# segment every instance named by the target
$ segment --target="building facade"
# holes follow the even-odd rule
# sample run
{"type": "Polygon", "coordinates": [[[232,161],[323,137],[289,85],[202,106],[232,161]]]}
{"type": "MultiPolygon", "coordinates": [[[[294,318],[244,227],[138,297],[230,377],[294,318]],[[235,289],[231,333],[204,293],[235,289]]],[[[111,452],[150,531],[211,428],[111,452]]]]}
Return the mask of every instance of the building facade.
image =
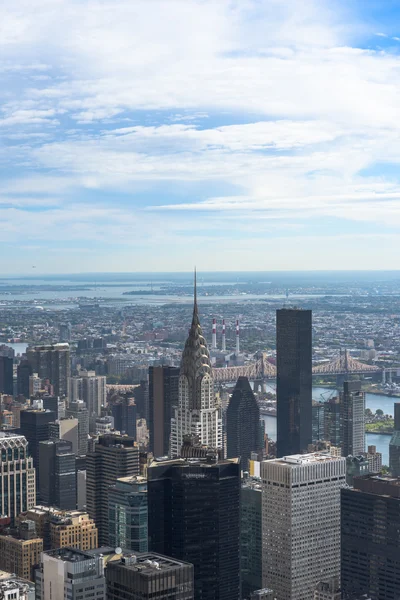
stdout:
{"type": "Polygon", "coordinates": [[[322,453],[289,456],[262,462],[263,497],[263,585],[273,590],[278,600],[306,600],[313,597],[316,586],[320,580],[340,575],[340,490],[345,485],[346,469],[346,462],[344,458],[338,458],[322,453]]]}
{"type": "Polygon", "coordinates": [[[148,512],[147,489],[147,479],[141,476],[119,478],[109,490],[108,496],[109,508],[109,545],[115,548],[119,547],[137,552],[148,552],[148,512]]]}
{"type": "Polygon", "coordinates": [[[48,440],[40,443],[39,453],[40,469],[41,473],[39,489],[39,494],[40,500],[44,505],[51,506],[64,510],[74,510],[76,507],[76,472],[75,455],[72,450],[72,443],[66,440],[48,440]]]}
{"type": "Polygon", "coordinates": [[[396,402],[398,403],[394,403],[394,431],[390,441],[389,448],[389,465],[390,471],[394,477],[400,477],[400,402],[396,402]]]}
{"type": "Polygon", "coordinates": [[[277,457],[305,452],[312,441],[312,314],[310,310],[288,309],[278,309],[277,314],[277,331],[276,335],[277,363],[277,457]]]}
{"type": "Polygon", "coordinates": [[[241,489],[240,555],[241,561],[241,596],[244,600],[250,598],[251,593],[262,588],[262,488],[261,479],[255,478],[249,478],[243,482],[241,489]]]}
{"type": "Polygon", "coordinates": [[[192,322],[188,337],[186,341],[182,357],[179,380],[178,401],[171,424],[170,457],[179,457],[185,435],[195,435],[201,444],[213,448],[222,448],[222,424],[220,408],[217,403],[210,357],[206,341],[201,331],[197,305],[196,282],[192,322]]]}
{"type": "Polygon", "coordinates": [[[341,522],[342,534],[341,577],[342,591],[350,597],[369,594],[373,600],[398,600],[400,593],[400,479],[378,475],[370,475],[354,479],[354,488],[343,489],[341,499],[341,522]]]}
{"type": "Polygon", "coordinates": [[[55,549],[65,547],[71,547],[79,549],[83,551],[94,549],[98,547],[98,532],[94,520],[90,518],[87,513],[79,511],[61,512],[55,513],[50,518],[50,538],[51,548],[55,549]]]}
{"type": "Polygon", "coordinates": [[[343,392],[340,393],[341,417],[341,440],[342,456],[358,456],[365,452],[365,393],[361,391],[361,382],[357,381],[343,382],[343,392]]]}
{"type": "Polygon", "coordinates": [[[114,419],[114,428],[122,433],[126,434],[133,438],[136,442],[137,438],[136,424],[137,416],[137,409],[134,398],[124,398],[120,401],[112,405],[112,415],[114,419]]]}
{"type": "Polygon", "coordinates": [[[149,540],[150,550],[194,564],[195,573],[195,598],[199,600],[237,600],[240,595],[240,466],[238,459],[219,460],[216,453],[209,452],[206,458],[195,458],[168,460],[154,460],[148,468],[149,540]]]}
{"type": "Polygon", "coordinates": [[[95,419],[101,416],[101,408],[106,405],[106,376],[96,376],[95,371],[81,371],[78,377],[71,377],[69,380],[69,398],[71,402],[82,400],[84,401],[88,410],[89,420],[89,431],[94,433],[94,427],[95,419]]]}
{"type": "Polygon", "coordinates": [[[247,377],[239,377],[228,405],[226,413],[227,458],[240,458],[242,469],[248,471],[248,462],[251,458],[252,452],[257,452],[261,449],[260,430],[260,411],[255,397],[247,377]]]}
{"type": "Polygon", "coordinates": [[[11,523],[21,513],[28,510],[36,504],[36,489],[35,470],[33,466],[33,460],[29,455],[28,443],[25,437],[20,435],[11,435],[0,432],[0,514],[11,518],[11,523]]]}
{"type": "Polygon", "coordinates": [[[49,423],[53,421],[55,416],[53,412],[48,410],[32,408],[30,409],[22,410],[20,414],[20,432],[27,439],[29,446],[29,452],[33,459],[33,464],[36,469],[36,482],[37,490],[39,487],[40,474],[39,451],[39,443],[49,439],[49,423]]]}
{"type": "Polygon", "coordinates": [[[66,416],[75,418],[78,422],[78,447],[77,456],[85,456],[88,451],[89,418],[87,408],[85,402],[82,400],[70,401],[66,412],[66,416]]]}
{"type": "Polygon", "coordinates": [[[177,367],[165,366],[151,366],[149,369],[149,414],[148,422],[149,430],[149,449],[155,457],[167,456],[169,451],[169,447],[171,431],[171,419],[173,416],[173,407],[178,406],[179,375],[181,370],[177,367]]]}
{"type": "Polygon", "coordinates": [[[13,395],[13,358],[6,356],[0,355],[0,393],[9,395],[13,395]]]}
{"type": "Polygon", "coordinates": [[[31,366],[33,373],[37,373],[41,379],[48,379],[54,388],[54,395],[62,397],[68,395],[68,380],[71,374],[70,355],[70,349],[69,344],[65,343],[50,345],[30,347],[26,351],[28,361],[31,366]]]}
{"type": "Polygon", "coordinates": [[[91,597],[95,600],[106,600],[106,591],[103,558],[76,549],[66,547],[42,553],[39,567],[36,571],[36,600],[87,600],[91,597]]]}
{"type": "Polygon", "coordinates": [[[154,553],[147,553],[138,555],[126,555],[118,561],[109,562],[106,572],[107,586],[107,600],[136,600],[140,598],[144,600],[151,600],[155,597],[159,600],[194,600],[193,565],[154,553]]]}
{"type": "Polygon", "coordinates": [[[109,509],[108,500],[109,488],[116,483],[117,479],[124,477],[139,475],[139,450],[133,439],[127,436],[115,435],[100,436],[93,452],[88,453],[86,461],[87,471],[86,487],[87,503],[87,510],[90,516],[94,520],[99,531],[99,545],[108,545],[109,527],[109,509]]]}
{"type": "Polygon", "coordinates": [[[33,578],[32,568],[39,562],[41,553],[43,550],[43,540],[40,538],[26,539],[19,539],[6,535],[0,535],[0,569],[7,571],[25,579],[32,580],[33,578]]]}

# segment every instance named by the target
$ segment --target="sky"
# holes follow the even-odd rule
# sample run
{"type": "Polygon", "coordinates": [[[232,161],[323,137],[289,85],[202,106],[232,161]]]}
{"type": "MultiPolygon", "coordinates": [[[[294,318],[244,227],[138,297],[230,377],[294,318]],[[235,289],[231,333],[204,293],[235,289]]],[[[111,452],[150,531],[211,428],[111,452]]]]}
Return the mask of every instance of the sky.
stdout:
{"type": "Polygon", "coordinates": [[[161,271],[217,270],[400,269],[400,1],[392,0],[15,0],[0,2],[0,274],[45,273],[161,271]]]}

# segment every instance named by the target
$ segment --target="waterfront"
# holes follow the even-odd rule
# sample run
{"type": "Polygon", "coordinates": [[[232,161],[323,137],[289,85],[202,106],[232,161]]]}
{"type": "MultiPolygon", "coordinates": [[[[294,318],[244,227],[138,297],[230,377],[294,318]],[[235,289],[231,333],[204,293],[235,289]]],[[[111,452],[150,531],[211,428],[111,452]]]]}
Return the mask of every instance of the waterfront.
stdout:
{"type": "MultiPolygon", "coordinates": [[[[395,401],[400,401],[400,399],[378,394],[374,394],[366,393],[366,408],[370,408],[373,413],[378,409],[383,410],[385,414],[393,415],[394,410],[393,406],[395,401]]],[[[382,453],[382,460],[384,465],[388,465],[389,461],[389,443],[392,436],[386,435],[370,433],[366,435],[366,446],[373,445],[377,446],[377,451],[382,453]]],[[[315,386],[313,389],[313,400],[327,401],[329,397],[337,394],[336,390],[315,386]]],[[[272,440],[276,441],[276,417],[266,415],[262,415],[262,419],[264,420],[267,434],[272,440]]],[[[275,392],[275,384],[268,384],[269,391],[275,392]]]]}

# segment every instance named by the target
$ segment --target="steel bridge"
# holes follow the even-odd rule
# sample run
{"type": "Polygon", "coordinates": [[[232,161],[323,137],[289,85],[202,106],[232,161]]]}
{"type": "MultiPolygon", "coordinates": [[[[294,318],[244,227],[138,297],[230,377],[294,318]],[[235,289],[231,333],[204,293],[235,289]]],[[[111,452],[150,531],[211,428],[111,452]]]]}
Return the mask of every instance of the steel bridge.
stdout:
{"type": "MultiPolygon", "coordinates": [[[[258,381],[276,378],[276,366],[269,361],[267,353],[263,352],[256,362],[246,364],[241,366],[213,369],[214,381],[220,383],[236,382],[239,376],[244,376],[251,380],[258,381]]],[[[383,370],[379,367],[366,364],[351,357],[346,349],[331,361],[314,366],[312,371],[313,375],[337,375],[360,374],[368,374],[377,373],[383,370]]]]}

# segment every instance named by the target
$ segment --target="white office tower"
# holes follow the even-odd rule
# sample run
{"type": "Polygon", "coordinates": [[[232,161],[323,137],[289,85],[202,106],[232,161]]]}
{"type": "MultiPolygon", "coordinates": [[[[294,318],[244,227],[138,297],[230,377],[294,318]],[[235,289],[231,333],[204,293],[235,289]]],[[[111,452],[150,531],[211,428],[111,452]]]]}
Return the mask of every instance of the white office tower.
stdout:
{"type": "Polygon", "coordinates": [[[106,600],[106,592],[104,570],[104,558],[100,555],[92,554],[73,548],[66,547],[41,553],[41,563],[35,573],[36,593],[36,600],[86,600],[92,597],[95,600],[106,600]]]}
{"type": "Polygon", "coordinates": [[[33,466],[33,460],[29,454],[28,443],[25,436],[0,432],[0,515],[10,517],[12,521],[21,513],[27,511],[36,505],[36,486],[35,469],[33,466]]]}
{"type": "Polygon", "coordinates": [[[219,408],[214,390],[213,373],[207,344],[201,330],[198,313],[196,287],[196,279],[195,277],[194,304],[192,323],[182,356],[179,382],[178,405],[175,409],[174,416],[171,420],[170,454],[172,458],[179,457],[183,441],[184,435],[195,435],[201,444],[213,448],[222,448],[222,422],[219,408]]]}
{"type": "Polygon", "coordinates": [[[340,575],[340,490],[345,485],[346,471],[346,459],[322,453],[313,453],[302,455],[294,455],[263,462],[261,471],[263,488],[262,510],[263,562],[263,585],[273,590],[277,600],[309,600],[313,598],[318,582],[340,575]]]}

